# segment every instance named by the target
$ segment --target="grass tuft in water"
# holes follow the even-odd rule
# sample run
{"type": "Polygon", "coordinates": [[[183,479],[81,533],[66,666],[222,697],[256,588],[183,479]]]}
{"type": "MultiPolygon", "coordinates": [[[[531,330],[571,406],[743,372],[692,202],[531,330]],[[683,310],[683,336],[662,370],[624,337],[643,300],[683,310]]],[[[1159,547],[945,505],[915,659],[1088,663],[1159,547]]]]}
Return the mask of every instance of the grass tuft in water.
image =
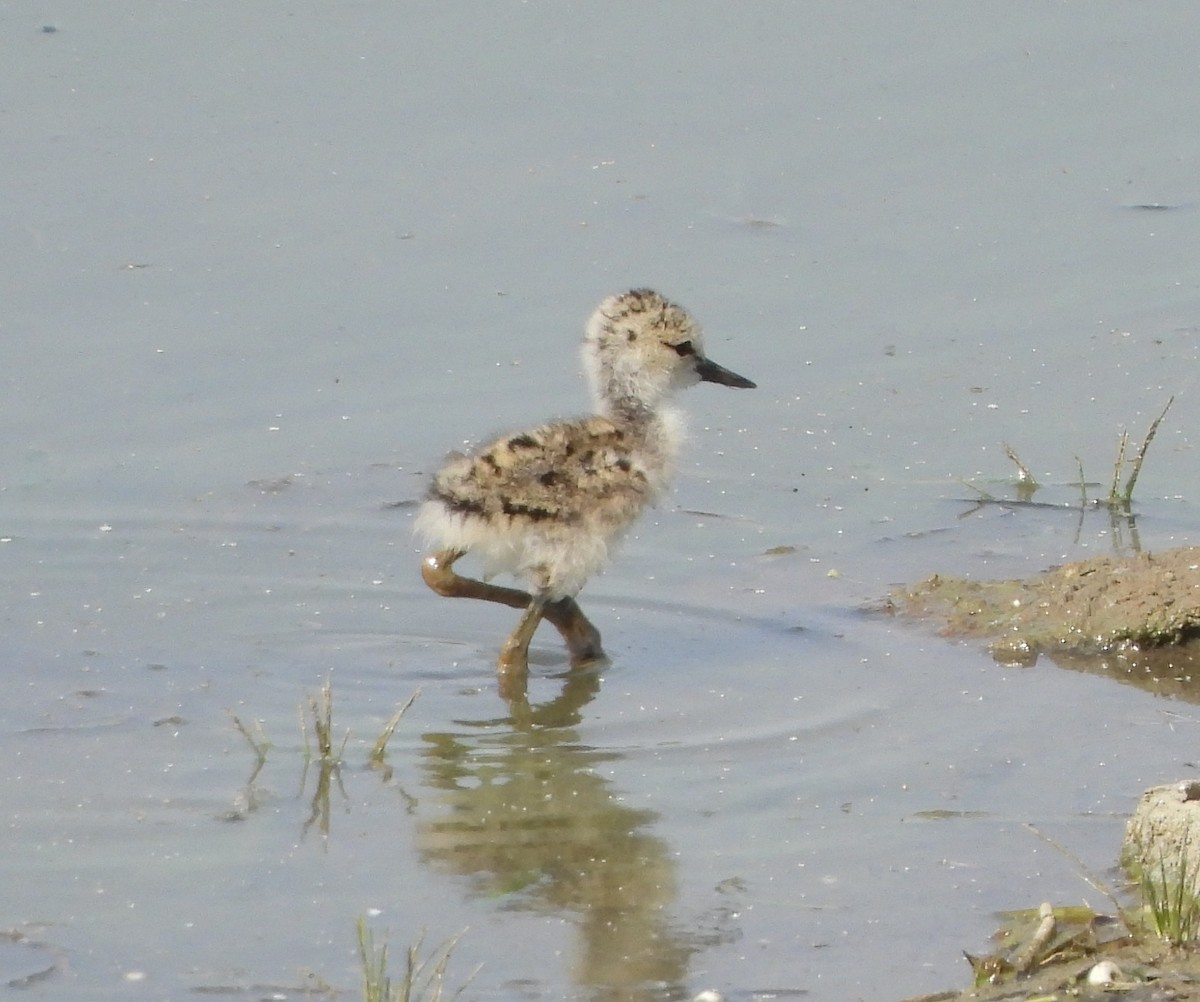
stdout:
{"type": "Polygon", "coordinates": [[[400,706],[387,723],[375,742],[368,760],[369,767],[375,769],[387,769],[385,758],[387,745],[404,715],[420,695],[421,690],[417,688],[404,704],[400,706]]]}
{"type": "MultiPolygon", "coordinates": [[[[1121,536],[1123,524],[1128,526],[1132,537],[1131,541],[1135,551],[1140,549],[1132,507],[1134,491],[1150,446],[1174,400],[1173,395],[1150,425],[1136,453],[1130,458],[1130,437],[1127,431],[1121,431],[1107,497],[1091,500],[1088,496],[1089,484],[1085,476],[1082,462],[1075,456],[1080,494],[1080,519],[1089,508],[1106,509],[1112,522],[1118,551],[1122,549],[1121,536]]],[[[1016,467],[1015,487],[1017,496],[1016,504],[1035,505],[1034,498],[1041,485],[1028,467],[1009,443],[1002,443],[1004,454],[1016,467]]],[[[964,481],[965,485],[980,496],[969,514],[984,505],[995,504],[1010,505],[1014,503],[996,498],[973,484],[964,481]]]]}
{"type": "MultiPolygon", "coordinates": [[[[351,735],[348,728],[339,743],[335,737],[332,679],[328,677],[316,696],[307,696],[299,708],[299,720],[304,749],[304,770],[300,783],[301,795],[308,787],[309,769],[315,765],[316,781],[309,816],[301,828],[305,834],[317,823],[322,834],[328,837],[331,821],[331,796],[335,785],[345,798],[341,770],[351,735]]],[[[227,815],[232,820],[240,820],[259,803],[254,782],[265,764],[270,745],[263,733],[261,723],[255,720],[253,730],[231,713],[234,726],[250,745],[256,755],[256,765],[241,799],[242,803],[227,815]]],[[[372,746],[367,765],[379,773],[385,783],[392,780],[392,768],[386,761],[387,746],[402,718],[421,693],[418,688],[387,722],[372,746]]]]}
{"type": "Polygon", "coordinates": [[[1161,423],[1173,403],[1174,396],[1171,396],[1161,412],[1151,424],[1132,462],[1131,471],[1122,489],[1121,478],[1125,468],[1129,436],[1127,431],[1123,431],[1118,442],[1118,451],[1114,467],[1107,504],[1110,509],[1126,512],[1131,508],[1134,489],[1146,455],[1161,423]]]}
{"type": "Polygon", "coordinates": [[[264,733],[261,720],[254,720],[254,734],[250,731],[237,715],[230,713],[234,726],[250,745],[255,754],[257,763],[254,773],[255,777],[266,763],[267,756],[271,746],[264,733]]]}
{"type": "Polygon", "coordinates": [[[1017,467],[1017,476],[1016,485],[1019,499],[1023,501],[1031,501],[1037,491],[1041,486],[1032,472],[1008,443],[1003,443],[1002,446],[1006,456],[1017,467]]]}
{"type": "MultiPolygon", "coordinates": [[[[308,706],[312,717],[317,753],[316,757],[323,763],[336,765],[340,763],[351,732],[347,731],[335,755],[334,751],[332,679],[328,677],[318,696],[308,698],[308,706]]],[[[300,715],[307,759],[311,760],[313,756],[305,714],[302,707],[300,715]]]]}
{"type": "Polygon", "coordinates": [[[406,951],[404,971],[395,985],[388,971],[388,946],[385,942],[377,947],[372,930],[361,916],[357,923],[357,939],[363,979],[363,1002],[452,1002],[459,997],[473,979],[479,968],[458,988],[448,995],[446,987],[446,974],[451,956],[463,934],[459,934],[436,948],[425,957],[420,957],[425,933],[406,951]]]}
{"type": "Polygon", "coordinates": [[[1160,849],[1158,867],[1148,866],[1143,868],[1140,875],[1139,888],[1155,933],[1170,945],[1177,947],[1194,943],[1200,935],[1200,899],[1192,885],[1195,867],[1189,866],[1188,839],[1185,835],[1177,863],[1168,867],[1165,853],[1160,849]]]}
{"type": "Polygon", "coordinates": [[[1199,868],[1189,862],[1189,833],[1185,834],[1175,865],[1168,864],[1165,854],[1160,850],[1158,867],[1148,866],[1135,870],[1143,908],[1124,906],[1110,887],[1091,872],[1077,855],[1060,843],[1050,838],[1027,822],[1024,826],[1074,862],[1084,880],[1109,899],[1126,930],[1135,941],[1144,943],[1148,931],[1175,947],[1194,944],[1200,936],[1200,898],[1193,886],[1199,868]]]}

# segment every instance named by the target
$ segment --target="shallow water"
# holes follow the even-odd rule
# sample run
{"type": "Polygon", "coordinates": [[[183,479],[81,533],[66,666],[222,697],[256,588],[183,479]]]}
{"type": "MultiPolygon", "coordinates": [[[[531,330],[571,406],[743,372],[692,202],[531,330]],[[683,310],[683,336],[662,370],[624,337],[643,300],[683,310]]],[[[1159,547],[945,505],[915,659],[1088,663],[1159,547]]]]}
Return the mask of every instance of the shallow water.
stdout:
{"type": "Polygon", "coordinates": [[[1120,429],[1138,437],[1174,393],[1138,488],[1138,537],[1151,550],[1197,539],[1195,230],[1199,149],[1191,8],[1046,6],[1005,14],[911,7],[509,6],[481,16],[430,5],[326,7],[108,5],[0,9],[6,128],[0,464],[0,600],[9,683],[0,716],[2,818],[0,979],[49,998],[176,998],[198,991],[252,999],[326,983],[352,996],[358,979],[354,924],[363,914],[399,955],[425,930],[427,948],[461,932],[448,977],[479,999],[676,998],[713,986],[730,997],[895,998],[967,982],[961,949],[982,949],[997,910],[1097,896],[1029,822],[1105,873],[1140,790],[1193,772],[1196,709],[1146,688],[1050,665],[1005,669],[981,651],[863,611],[894,584],[942,571],[1004,578],[1129,543],[1128,530],[1074,504],[1077,456],[1090,480],[1107,482],[1120,429]],[[759,382],[756,391],[690,390],[691,438],[677,489],[582,596],[613,658],[603,673],[570,676],[553,632],[535,638],[529,712],[513,718],[496,695],[492,660],[513,612],[437,599],[422,587],[408,527],[428,469],[464,440],[583,407],[575,353],[583,319],[602,295],[635,284],[655,284],[701,317],[712,357],[759,382]],[[330,677],[346,764],[326,782],[306,757],[298,707],[330,677]],[[1010,498],[1007,441],[1046,483],[1057,508],[973,507],[976,487],[1010,498]],[[371,744],[398,705],[421,689],[388,746],[389,775],[365,768],[371,744]],[[261,772],[230,714],[271,742],[261,772]]]}

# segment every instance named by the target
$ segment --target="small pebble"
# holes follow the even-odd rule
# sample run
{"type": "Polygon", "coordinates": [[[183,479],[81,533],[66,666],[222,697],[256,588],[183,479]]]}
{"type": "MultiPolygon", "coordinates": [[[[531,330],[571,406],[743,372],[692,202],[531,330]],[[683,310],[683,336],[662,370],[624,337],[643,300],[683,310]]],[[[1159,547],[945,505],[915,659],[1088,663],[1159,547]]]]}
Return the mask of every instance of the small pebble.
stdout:
{"type": "Polygon", "coordinates": [[[1104,960],[1094,965],[1089,971],[1087,977],[1087,984],[1095,986],[1112,984],[1122,978],[1122,972],[1118,965],[1110,960],[1104,960]]]}

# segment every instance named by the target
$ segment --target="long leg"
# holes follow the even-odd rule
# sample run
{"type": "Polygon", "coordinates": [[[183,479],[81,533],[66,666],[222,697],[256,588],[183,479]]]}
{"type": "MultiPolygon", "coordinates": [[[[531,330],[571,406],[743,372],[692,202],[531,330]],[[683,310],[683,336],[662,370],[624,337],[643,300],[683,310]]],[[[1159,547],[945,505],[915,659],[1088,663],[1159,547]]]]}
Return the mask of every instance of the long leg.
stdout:
{"type": "Polygon", "coordinates": [[[528,670],[528,649],[533,636],[544,615],[546,600],[541,596],[534,596],[512,633],[501,647],[497,665],[500,673],[524,677],[528,670]]]}
{"type": "Polygon", "coordinates": [[[529,593],[518,589],[502,587],[457,574],[453,569],[453,563],[465,554],[463,550],[442,550],[425,558],[422,562],[422,576],[426,584],[438,594],[447,597],[480,599],[503,604],[512,608],[526,609],[533,598],[529,593]]]}
{"type": "Polygon", "coordinates": [[[605,656],[601,643],[601,635],[597,628],[589,621],[573,598],[567,597],[547,604],[544,610],[544,618],[551,622],[559,632],[568,646],[573,667],[579,667],[590,663],[604,660],[605,656]]]}
{"type": "MultiPolygon", "coordinates": [[[[422,576],[427,585],[438,594],[447,597],[481,599],[532,612],[533,596],[523,590],[494,585],[457,574],[453,569],[454,562],[462,556],[464,551],[450,549],[440,551],[425,558],[422,563],[422,576]]],[[[578,666],[604,658],[600,634],[583,613],[573,598],[568,597],[551,602],[545,602],[529,630],[530,638],[541,618],[545,618],[559,631],[567,645],[573,666],[578,666]]],[[[519,632],[527,617],[523,617],[516,628],[519,632]]],[[[517,636],[515,631],[510,641],[517,636]]]]}

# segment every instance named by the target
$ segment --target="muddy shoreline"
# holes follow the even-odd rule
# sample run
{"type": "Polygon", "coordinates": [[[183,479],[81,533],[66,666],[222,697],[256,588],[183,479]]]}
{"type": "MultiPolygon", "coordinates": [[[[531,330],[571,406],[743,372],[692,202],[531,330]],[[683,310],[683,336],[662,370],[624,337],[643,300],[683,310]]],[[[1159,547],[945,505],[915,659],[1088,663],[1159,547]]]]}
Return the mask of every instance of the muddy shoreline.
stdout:
{"type": "MultiPolygon", "coordinates": [[[[948,639],[985,641],[992,656],[1004,665],[1033,666],[1044,655],[1063,668],[1104,674],[1179,699],[1200,703],[1200,547],[1184,547],[1161,552],[1099,557],[1052,568],[1029,578],[987,581],[935,575],[915,585],[894,589],[882,605],[883,611],[928,625],[948,639]]],[[[1193,943],[1173,947],[1129,918],[1145,912],[1135,903],[1120,918],[1095,916],[1096,923],[1116,923],[1119,932],[1106,938],[1091,927],[1068,933],[1049,918],[1050,905],[1041,906],[1051,930],[1042,944],[1030,925],[1025,939],[983,958],[970,958],[979,983],[974,987],[922,996],[904,1002],[946,1002],[950,1000],[1017,1000],[1119,997],[1130,1000],[1200,1000],[1200,956],[1193,943]],[[1013,960],[1036,947],[1044,950],[1044,956],[1013,960]],[[1116,965],[1110,969],[1096,968],[1104,960],[1116,965]]],[[[1136,875],[1144,865],[1162,865],[1164,839],[1150,840],[1145,833],[1161,829],[1162,805],[1179,799],[1187,809],[1182,823],[1191,826],[1192,788],[1187,782],[1147,791],[1132,819],[1121,862],[1136,875]],[[1150,819],[1143,815],[1146,808],[1159,811],[1150,819]]],[[[1183,853],[1172,865],[1186,875],[1188,893],[1195,894],[1194,873],[1188,878],[1188,827],[1164,841],[1183,853]]],[[[1056,908],[1051,911],[1064,916],[1079,910],[1056,908]]]]}

